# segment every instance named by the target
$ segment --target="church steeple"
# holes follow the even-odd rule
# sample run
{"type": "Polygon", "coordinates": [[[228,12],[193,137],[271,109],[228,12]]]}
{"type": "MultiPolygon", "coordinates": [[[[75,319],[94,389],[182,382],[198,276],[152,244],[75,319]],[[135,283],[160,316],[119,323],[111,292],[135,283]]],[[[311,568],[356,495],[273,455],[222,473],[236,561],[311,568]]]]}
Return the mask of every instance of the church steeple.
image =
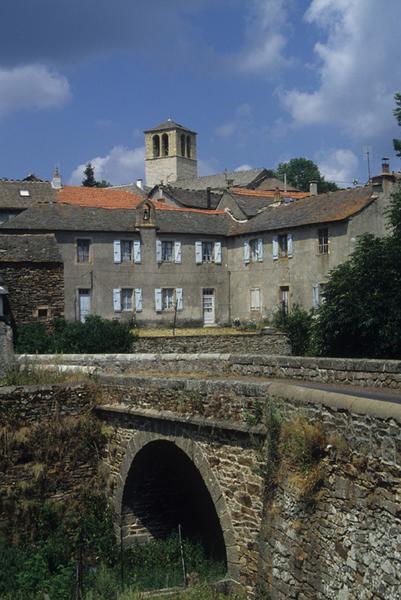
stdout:
{"type": "Polygon", "coordinates": [[[145,164],[146,184],[151,187],[162,182],[165,184],[173,183],[180,179],[188,179],[197,177],[196,132],[192,131],[185,127],[175,122],[169,117],[166,121],[151,129],[145,131],[145,164]]]}

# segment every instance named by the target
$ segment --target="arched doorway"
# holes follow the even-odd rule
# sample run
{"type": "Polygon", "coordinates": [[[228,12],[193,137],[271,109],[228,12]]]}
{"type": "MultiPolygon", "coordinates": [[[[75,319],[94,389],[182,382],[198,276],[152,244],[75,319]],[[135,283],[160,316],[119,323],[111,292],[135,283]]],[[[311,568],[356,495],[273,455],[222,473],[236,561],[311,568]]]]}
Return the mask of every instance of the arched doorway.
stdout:
{"type": "Polygon", "coordinates": [[[170,441],[156,440],[147,444],[136,453],[126,478],[122,500],[122,520],[127,541],[135,539],[164,538],[177,531],[180,523],[184,537],[192,541],[201,543],[208,557],[227,564],[226,550],[223,532],[213,500],[199,471],[187,454],[170,441]]]}

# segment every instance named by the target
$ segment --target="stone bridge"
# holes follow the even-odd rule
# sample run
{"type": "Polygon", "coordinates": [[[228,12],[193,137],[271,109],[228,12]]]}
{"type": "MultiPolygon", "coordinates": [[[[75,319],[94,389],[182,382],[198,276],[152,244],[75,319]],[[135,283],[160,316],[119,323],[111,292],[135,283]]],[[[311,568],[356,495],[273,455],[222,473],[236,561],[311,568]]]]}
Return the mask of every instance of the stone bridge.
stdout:
{"type": "MultiPolygon", "coordinates": [[[[111,435],[104,461],[108,490],[124,542],[163,535],[181,525],[186,536],[201,540],[210,554],[226,563],[227,578],[246,591],[247,598],[283,600],[398,600],[401,587],[401,404],[363,397],[362,381],[381,388],[386,382],[399,389],[401,364],[349,361],[323,363],[313,359],[275,359],[263,357],[259,360],[224,357],[218,362],[211,356],[186,361],[185,356],[161,358],[154,355],[135,359],[94,357],[90,360],[62,357],[52,368],[97,369],[96,413],[109,427],[111,435]],[[291,423],[315,424],[324,428],[327,445],[320,460],[318,485],[312,497],[300,493],[291,465],[283,469],[276,481],[270,478],[269,444],[272,438],[271,422],[263,417],[266,405],[278,416],[282,424],[291,423]],[[327,381],[357,381],[360,396],[346,395],[264,379],[263,374],[268,362],[281,373],[291,368],[317,373],[327,381]],[[125,375],[105,373],[104,364],[110,364],[112,373],[125,369],[125,375]],[[153,372],[144,368],[145,363],[151,363],[153,372]],[[134,363],[136,375],[129,374],[134,363]]],[[[43,359],[36,357],[28,360],[37,365],[43,359]]],[[[51,359],[47,358],[45,366],[51,368],[51,359]]]]}
{"type": "Polygon", "coordinates": [[[125,377],[123,381],[114,378],[102,380],[105,403],[97,407],[97,413],[114,431],[108,450],[106,461],[109,468],[110,489],[114,508],[124,543],[162,536],[175,531],[181,525],[184,535],[202,542],[210,556],[226,564],[227,579],[251,592],[254,587],[259,563],[259,539],[262,521],[264,489],[263,477],[265,429],[263,425],[251,425],[254,401],[245,395],[255,390],[243,384],[234,403],[227,405],[228,395],[223,383],[213,386],[209,383],[209,391],[197,381],[198,392],[170,382],[158,382],[125,377]],[[199,392],[203,393],[204,402],[200,403],[199,392]]]}

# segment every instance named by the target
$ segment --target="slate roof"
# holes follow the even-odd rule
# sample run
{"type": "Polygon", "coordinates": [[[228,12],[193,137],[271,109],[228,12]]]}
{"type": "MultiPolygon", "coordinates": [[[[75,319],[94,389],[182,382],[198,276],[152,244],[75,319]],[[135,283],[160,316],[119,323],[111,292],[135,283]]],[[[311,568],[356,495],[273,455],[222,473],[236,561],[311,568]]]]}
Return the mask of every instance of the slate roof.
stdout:
{"type": "MultiPolygon", "coordinates": [[[[228,192],[242,211],[247,217],[254,217],[257,213],[276,201],[276,191],[267,191],[258,189],[252,190],[241,188],[231,188],[228,192]]],[[[308,197],[309,193],[289,191],[285,193],[283,191],[280,197],[285,198],[299,199],[308,197]]]]}
{"type": "MultiPolygon", "coordinates": [[[[163,190],[167,195],[175,200],[183,206],[203,209],[207,209],[207,190],[189,190],[173,187],[175,186],[163,186],[163,190]]],[[[222,192],[211,192],[211,203],[210,208],[214,210],[217,207],[222,196],[222,192]]]]}
{"type": "MultiPolygon", "coordinates": [[[[60,205],[41,207],[33,207],[25,211],[6,223],[0,226],[0,236],[2,230],[10,231],[81,231],[85,232],[94,231],[100,231],[131,232],[135,231],[136,215],[135,209],[109,209],[64,205],[60,205]]],[[[172,233],[197,233],[225,235],[228,230],[229,218],[223,211],[210,211],[169,207],[159,202],[154,202],[156,209],[156,224],[161,232],[172,233]]]]}
{"type": "Polygon", "coordinates": [[[133,208],[139,204],[143,199],[143,195],[138,195],[126,189],[114,188],[104,188],[77,186],[66,186],[57,192],[57,202],[60,204],[65,204],[92,207],[105,208],[133,208]]]}
{"type": "Polygon", "coordinates": [[[156,126],[150,129],[144,131],[144,133],[149,133],[155,131],[163,130],[165,131],[180,128],[178,129],[182,129],[191,133],[197,133],[180,124],[174,121],[170,118],[169,118],[164,121],[156,126]]]}
{"type": "MultiPolygon", "coordinates": [[[[284,182],[277,178],[273,177],[269,177],[261,181],[257,186],[257,190],[270,190],[274,191],[277,187],[280,191],[284,191],[284,182]]],[[[295,187],[287,184],[287,191],[300,191],[295,187]]]]}
{"type": "Polygon", "coordinates": [[[62,263],[62,259],[58,247],[57,242],[54,235],[18,235],[0,234],[0,263],[21,262],[51,262],[62,263]]]}
{"type": "Polygon", "coordinates": [[[286,229],[307,225],[334,222],[344,220],[359,212],[373,201],[376,196],[372,196],[372,186],[367,186],[350,190],[342,190],[296,200],[290,203],[273,203],[253,218],[244,223],[234,223],[230,228],[231,235],[241,234],[262,231],[286,229]]]}
{"type": "Polygon", "coordinates": [[[0,209],[24,209],[39,204],[50,204],[56,202],[56,192],[51,186],[50,182],[32,181],[0,180],[0,209]],[[21,196],[20,191],[30,192],[28,196],[25,195],[21,196]]]}
{"type": "Polygon", "coordinates": [[[227,189],[227,180],[232,180],[235,187],[251,187],[252,185],[256,185],[258,180],[262,179],[266,172],[266,169],[261,168],[259,169],[255,169],[243,171],[223,172],[217,174],[188,179],[180,179],[175,182],[173,187],[191,190],[204,190],[208,187],[215,190],[222,190],[227,189]]]}

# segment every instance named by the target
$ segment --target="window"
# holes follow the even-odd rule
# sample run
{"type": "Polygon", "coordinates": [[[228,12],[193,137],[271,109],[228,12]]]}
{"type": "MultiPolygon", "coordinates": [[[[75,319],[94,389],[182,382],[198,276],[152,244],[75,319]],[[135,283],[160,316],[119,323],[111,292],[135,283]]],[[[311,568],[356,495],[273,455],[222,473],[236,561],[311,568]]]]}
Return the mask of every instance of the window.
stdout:
{"type": "Polygon", "coordinates": [[[280,307],[284,315],[288,313],[289,305],[289,287],[287,286],[281,286],[279,292],[279,299],[280,307]]]}
{"type": "Polygon", "coordinates": [[[126,288],[122,288],[121,291],[121,310],[126,311],[132,311],[133,307],[133,289],[126,288]]]}
{"type": "Polygon", "coordinates": [[[222,260],[222,247],[221,242],[217,241],[216,242],[210,241],[197,241],[195,244],[195,258],[197,264],[210,263],[221,264],[222,260]]]}
{"type": "Polygon", "coordinates": [[[279,256],[282,257],[287,257],[288,255],[288,241],[287,234],[283,234],[278,236],[279,256]]]}
{"type": "Polygon", "coordinates": [[[154,135],[153,138],[153,158],[156,158],[160,156],[160,139],[159,135],[154,135]]]}
{"type": "Polygon", "coordinates": [[[161,244],[161,258],[162,262],[172,262],[173,260],[173,242],[171,241],[162,241],[161,244]]]}
{"type": "Polygon", "coordinates": [[[121,240],[121,261],[124,262],[131,262],[133,259],[133,241],[127,240],[121,240]]]}
{"type": "Polygon", "coordinates": [[[276,260],[280,258],[291,258],[293,255],[293,238],[291,233],[273,235],[273,260],[276,260]]]}
{"type": "Polygon", "coordinates": [[[213,258],[213,242],[207,241],[206,242],[202,242],[202,262],[212,262],[213,258]]]}
{"type": "Polygon", "coordinates": [[[171,310],[177,308],[178,311],[183,310],[183,288],[155,288],[155,308],[156,312],[160,312],[166,310],[171,310]]]}
{"type": "Polygon", "coordinates": [[[90,242],[90,240],[86,239],[78,239],[77,242],[77,262],[80,263],[85,263],[89,262],[90,242]]]}
{"type": "Polygon", "coordinates": [[[261,306],[260,297],[260,290],[259,288],[255,288],[250,290],[250,306],[251,310],[260,310],[261,306]]]}
{"type": "Polygon", "coordinates": [[[320,283],[313,285],[313,289],[312,304],[313,308],[317,308],[323,303],[325,299],[324,296],[324,292],[326,285],[326,283],[320,283]]]}
{"type": "Polygon", "coordinates": [[[168,156],[169,154],[169,138],[167,133],[164,133],[162,136],[162,155],[164,156],[168,156]]]}
{"type": "Polygon", "coordinates": [[[319,254],[328,254],[329,252],[328,237],[328,228],[322,228],[318,230],[318,250],[319,254]]]}
{"type": "Polygon", "coordinates": [[[249,255],[250,261],[253,262],[262,261],[263,259],[263,241],[260,237],[259,239],[251,239],[249,242],[249,249],[250,247],[249,255]]]}
{"type": "Polygon", "coordinates": [[[166,310],[169,309],[174,308],[175,299],[174,298],[175,294],[173,293],[175,292],[174,288],[163,288],[162,291],[162,310],[166,310]]]}

